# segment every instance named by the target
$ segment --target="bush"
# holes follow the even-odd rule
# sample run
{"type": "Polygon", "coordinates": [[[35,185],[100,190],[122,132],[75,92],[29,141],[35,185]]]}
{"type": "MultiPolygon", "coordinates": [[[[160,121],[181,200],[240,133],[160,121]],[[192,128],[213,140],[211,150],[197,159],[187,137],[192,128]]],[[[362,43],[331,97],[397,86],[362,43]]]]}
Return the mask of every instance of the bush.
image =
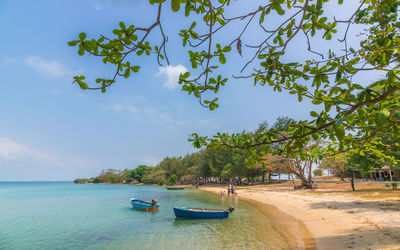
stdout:
{"type": "Polygon", "coordinates": [[[313,172],[314,176],[322,176],[322,174],[323,174],[321,169],[314,169],[313,172]]]}
{"type": "Polygon", "coordinates": [[[174,185],[172,184],[176,184],[176,183],[178,179],[178,178],[174,173],[169,179],[169,184],[174,185]]]}
{"type": "Polygon", "coordinates": [[[80,178],[76,179],[72,182],[77,183],[87,183],[90,181],[87,179],[83,178],[80,178]]]}
{"type": "Polygon", "coordinates": [[[157,177],[155,183],[156,183],[161,186],[166,184],[166,180],[165,180],[162,178],[161,177],[157,177]]]}
{"type": "Polygon", "coordinates": [[[397,189],[398,185],[397,183],[391,183],[392,188],[393,190],[397,189]]]}

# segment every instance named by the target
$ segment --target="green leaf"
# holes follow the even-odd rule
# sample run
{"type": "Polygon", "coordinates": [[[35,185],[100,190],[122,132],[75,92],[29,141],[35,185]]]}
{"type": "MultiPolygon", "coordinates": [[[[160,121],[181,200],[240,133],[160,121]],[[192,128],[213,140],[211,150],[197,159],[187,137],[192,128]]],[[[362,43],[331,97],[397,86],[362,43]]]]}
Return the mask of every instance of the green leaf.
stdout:
{"type": "Polygon", "coordinates": [[[83,32],[79,34],[79,37],[80,41],[84,41],[86,38],[86,33],[83,32]]]}
{"type": "Polygon", "coordinates": [[[83,46],[80,45],[78,51],[78,55],[83,56],[85,51],[84,50],[83,46]]]}
{"type": "Polygon", "coordinates": [[[335,123],[336,127],[337,126],[341,125],[344,120],[343,116],[342,118],[341,116],[335,123]]]}
{"type": "Polygon", "coordinates": [[[188,2],[185,7],[185,15],[186,17],[190,15],[190,9],[191,11],[190,6],[190,5],[188,2]]]}
{"type": "Polygon", "coordinates": [[[334,127],[335,133],[336,136],[339,141],[342,141],[345,135],[345,131],[343,127],[341,126],[336,126],[334,127]]]}
{"type": "Polygon", "coordinates": [[[318,99],[314,99],[312,102],[313,104],[318,105],[324,102],[318,99]]]}
{"type": "Polygon", "coordinates": [[[190,75],[190,73],[189,72],[185,72],[182,76],[183,79],[187,79],[190,75]]]}
{"type": "Polygon", "coordinates": [[[70,46],[75,46],[80,42],[78,41],[69,41],[68,44],[70,46]]]}
{"type": "Polygon", "coordinates": [[[78,85],[79,84],[81,89],[84,90],[85,90],[89,87],[88,86],[85,82],[81,81],[78,81],[78,85]]]}
{"type": "Polygon", "coordinates": [[[141,66],[133,66],[132,65],[131,70],[136,73],[139,71],[140,67],[141,66]]]}
{"type": "Polygon", "coordinates": [[[389,111],[385,109],[383,110],[381,110],[379,114],[379,120],[382,122],[386,122],[388,117],[390,116],[390,111],[389,111]]]}
{"type": "Polygon", "coordinates": [[[275,8],[278,14],[280,15],[284,15],[285,13],[285,12],[282,8],[280,4],[276,4],[276,7],[275,8]]]}
{"type": "Polygon", "coordinates": [[[308,30],[310,27],[311,29],[312,23],[307,23],[303,25],[303,29],[306,30],[308,30]]]}
{"type": "Polygon", "coordinates": [[[180,7],[180,0],[171,0],[171,9],[175,12],[179,11],[180,7]]]}
{"type": "Polygon", "coordinates": [[[221,54],[219,57],[219,60],[221,64],[225,64],[226,63],[226,59],[224,55],[225,54],[221,54]]]}
{"type": "Polygon", "coordinates": [[[325,111],[328,112],[330,111],[332,104],[329,102],[325,102],[325,111]]]}
{"type": "Polygon", "coordinates": [[[299,92],[298,94],[298,100],[300,103],[303,99],[303,97],[299,92]]]}
{"type": "Polygon", "coordinates": [[[342,76],[342,72],[341,71],[337,71],[335,81],[339,81],[340,80],[342,76]]]}

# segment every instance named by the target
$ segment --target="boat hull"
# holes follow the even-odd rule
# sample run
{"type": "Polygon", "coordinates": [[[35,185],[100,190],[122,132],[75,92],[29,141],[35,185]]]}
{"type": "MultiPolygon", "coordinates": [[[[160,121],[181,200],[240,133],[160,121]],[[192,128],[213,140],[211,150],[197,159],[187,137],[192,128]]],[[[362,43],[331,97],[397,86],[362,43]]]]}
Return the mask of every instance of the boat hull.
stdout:
{"type": "Polygon", "coordinates": [[[158,203],[154,204],[150,203],[152,202],[147,202],[139,199],[133,198],[132,197],[131,202],[132,208],[139,209],[137,210],[150,211],[157,211],[159,209],[159,205],[158,203]]]}
{"type": "Polygon", "coordinates": [[[182,190],[185,188],[183,187],[167,187],[167,190],[182,190]]]}
{"type": "Polygon", "coordinates": [[[180,208],[174,207],[174,212],[176,217],[190,218],[201,219],[217,219],[228,218],[230,213],[228,211],[222,210],[216,210],[198,209],[192,210],[189,208],[180,208]]]}

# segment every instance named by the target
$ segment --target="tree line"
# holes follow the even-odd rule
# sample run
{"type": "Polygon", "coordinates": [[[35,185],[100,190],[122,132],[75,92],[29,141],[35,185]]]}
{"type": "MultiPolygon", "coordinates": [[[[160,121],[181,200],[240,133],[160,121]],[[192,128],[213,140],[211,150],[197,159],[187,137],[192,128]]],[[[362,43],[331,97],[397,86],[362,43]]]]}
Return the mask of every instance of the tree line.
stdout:
{"type": "MultiPolygon", "coordinates": [[[[279,154],[279,150],[283,146],[278,143],[271,145],[278,154],[259,155],[261,159],[257,160],[258,164],[252,164],[246,157],[246,153],[239,149],[226,147],[217,149],[205,148],[197,152],[177,157],[167,157],[155,166],[139,165],[136,169],[115,170],[111,169],[103,170],[99,176],[88,179],[76,179],[74,183],[134,183],[157,184],[162,185],[180,183],[184,184],[191,183],[199,183],[210,181],[220,183],[234,183],[238,185],[259,182],[271,181],[271,177],[275,174],[286,174],[300,180],[302,187],[311,188],[312,176],[321,176],[326,170],[335,175],[342,178],[351,176],[351,169],[356,169],[366,174],[387,165],[393,168],[400,168],[400,140],[390,133],[386,132],[377,135],[379,154],[374,148],[371,152],[367,150],[359,151],[351,150],[337,155],[322,155],[329,144],[322,140],[313,140],[303,147],[303,153],[293,156],[283,153],[279,154]]],[[[282,131],[288,124],[296,121],[288,117],[280,117],[271,125],[263,121],[256,130],[246,135],[250,137],[256,137],[258,133],[262,133],[266,130],[271,128],[277,131],[282,131]]]]}

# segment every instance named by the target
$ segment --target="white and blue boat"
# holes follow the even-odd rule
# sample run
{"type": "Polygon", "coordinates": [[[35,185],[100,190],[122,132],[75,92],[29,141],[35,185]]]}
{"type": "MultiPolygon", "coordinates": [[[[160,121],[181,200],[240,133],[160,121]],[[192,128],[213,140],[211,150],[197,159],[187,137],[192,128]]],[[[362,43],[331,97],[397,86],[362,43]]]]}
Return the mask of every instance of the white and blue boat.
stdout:
{"type": "Polygon", "coordinates": [[[176,217],[194,218],[199,219],[211,219],[224,218],[228,218],[230,213],[233,212],[234,208],[230,207],[231,208],[225,210],[221,209],[210,209],[194,208],[178,207],[174,207],[174,212],[176,217]]]}
{"type": "Polygon", "coordinates": [[[148,211],[157,211],[159,208],[159,203],[154,199],[150,202],[145,201],[140,199],[135,198],[131,198],[130,201],[133,208],[148,211]]]}

